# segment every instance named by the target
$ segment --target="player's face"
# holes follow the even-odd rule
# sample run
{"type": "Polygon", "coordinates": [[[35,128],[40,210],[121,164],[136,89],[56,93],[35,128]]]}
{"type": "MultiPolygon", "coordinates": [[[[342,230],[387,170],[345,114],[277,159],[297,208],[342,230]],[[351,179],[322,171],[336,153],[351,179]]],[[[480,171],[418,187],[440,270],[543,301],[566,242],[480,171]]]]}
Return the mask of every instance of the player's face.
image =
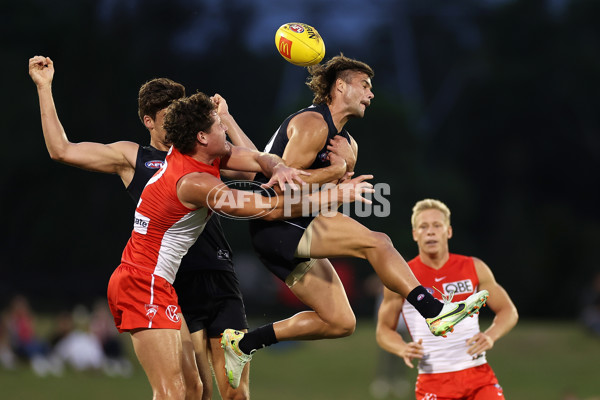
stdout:
{"type": "Polygon", "coordinates": [[[214,117],[214,121],[207,133],[207,135],[209,142],[208,148],[211,154],[216,157],[221,157],[229,154],[231,150],[229,143],[226,139],[226,126],[222,122],[215,110],[210,114],[214,117]]]}
{"type": "Polygon", "coordinates": [[[166,144],[165,138],[166,136],[166,131],[164,128],[164,120],[167,108],[164,108],[156,113],[154,120],[147,116],[144,118],[150,118],[150,126],[146,125],[149,129],[151,135],[153,139],[160,143],[166,144]]]}
{"type": "Polygon", "coordinates": [[[429,209],[421,212],[417,215],[416,222],[416,227],[413,231],[413,238],[417,243],[420,251],[429,254],[435,254],[439,255],[448,252],[448,240],[452,235],[451,227],[447,223],[442,212],[436,209],[429,209]]]}
{"type": "Polygon", "coordinates": [[[371,80],[366,73],[359,72],[353,72],[350,81],[346,86],[345,99],[348,106],[350,115],[356,117],[363,118],[366,110],[374,96],[372,92],[372,87],[371,80]]]}

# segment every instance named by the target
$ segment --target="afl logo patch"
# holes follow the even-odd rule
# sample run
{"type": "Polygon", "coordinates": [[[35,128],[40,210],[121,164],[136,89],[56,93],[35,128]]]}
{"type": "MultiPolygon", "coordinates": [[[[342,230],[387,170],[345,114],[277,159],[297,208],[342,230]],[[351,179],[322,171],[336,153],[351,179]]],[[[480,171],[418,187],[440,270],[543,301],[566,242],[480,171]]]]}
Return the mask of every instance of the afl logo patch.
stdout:
{"type": "Polygon", "coordinates": [[[145,164],[146,167],[150,169],[160,169],[164,163],[164,161],[158,160],[150,160],[152,161],[147,161],[145,164]]]}
{"type": "Polygon", "coordinates": [[[304,32],[304,28],[302,25],[293,23],[295,24],[290,24],[289,27],[290,30],[297,33],[301,33],[304,32]]]}
{"type": "Polygon", "coordinates": [[[330,152],[325,151],[327,152],[323,152],[319,154],[318,153],[318,157],[321,162],[325,162],[327,160],[328,156],[328,153],[330,152]]]}

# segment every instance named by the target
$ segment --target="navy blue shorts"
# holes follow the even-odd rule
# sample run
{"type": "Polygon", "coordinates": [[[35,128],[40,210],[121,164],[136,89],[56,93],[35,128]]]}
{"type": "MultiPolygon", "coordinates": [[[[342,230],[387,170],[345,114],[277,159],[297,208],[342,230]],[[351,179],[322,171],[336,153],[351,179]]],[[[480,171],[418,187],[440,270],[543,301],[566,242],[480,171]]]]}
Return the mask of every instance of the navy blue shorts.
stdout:
{"type": "Polygon", "coordinates": [[[201,330],[206,329],[208,337],[219,337],[222,332],[228,328],[239,330],[248,329],[244,303],[237,276],[234,272],[219,270],[196,270],[192,271],[179,271],[173,285],[177,294],[181,310],[191,333],[201,330]]]}
{"type": "Polygon", "coordinates": [[[295,256],[298,245],[307,228],[314,219],[314,217],[303,217],[289,220],[271,221],[264,221],[259,219],[251,220],[249,224],[251,237],[253,248],[264,265],[276,276],[284,282],[299,264],[309,262],[310,258],[300,258],[295,256]]]}

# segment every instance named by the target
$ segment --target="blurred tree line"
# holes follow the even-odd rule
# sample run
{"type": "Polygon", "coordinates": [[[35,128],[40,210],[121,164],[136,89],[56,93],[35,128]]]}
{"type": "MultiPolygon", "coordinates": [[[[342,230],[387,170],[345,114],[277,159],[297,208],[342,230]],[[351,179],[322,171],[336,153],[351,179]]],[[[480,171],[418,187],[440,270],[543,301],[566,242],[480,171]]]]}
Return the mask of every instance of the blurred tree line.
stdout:
{"type": "MultiPolygon", "coordinates": [[[[359,143],[358,173],[374,173],[375,181],[390,183],[391,217],[363,219],[361,223],[387,233],[407,260],[417,254],[410,232],[411,205],[425,197],[441,198],[452,209],[454,233],[450,251],[477,256],[487,262],[513,298],[523,316],[573,318],[573,301],[577,302],[579,290],[599,267],[595,252],[600,230],[598,178],[600,154],[599,86],[600,56],[600,3],[593,1],[387,1],[363,2],[347,0],[343,4],[309,1],[264,9],[272,2],[220,1],[109,0],[57,1],[28,0],[4,5],[0,15],[2,42],[2,104],[7,161],[0,183],[3,224],[0,291],[1,305],[16,293],[26,293],[37,308],[48,310],[105,296],[106,285],[130,233],[133,208],[118,177],[94,174],[50,161],[43,141],[35,87],[27,75],[27,59],[38,54],[49,56],[55,61],[54,93],[59,115],[71,141],[111,142],[126,139],[146,144],[149,136],[137,118],[137,91],[142,82],[162,75],[183,83],[189,92],[222,93],[240,125],[261,149],[285,116],[310,103],[312,95],[304,85],[306,70],[287,63],[276,53],[272,36],[279,25],[298,20],[315,26],[326,40],[328,58],[340,52],[368,63],[375,69],[374,88],[375,98],[364,119],[352,121],[346,126],[359,143]]],[[[245,222],[226,221],[226,230],[236,254],[251,251],[245,222]]],[[[372,271],[358,261],[357,274],[362,280],[372,271]]]]}

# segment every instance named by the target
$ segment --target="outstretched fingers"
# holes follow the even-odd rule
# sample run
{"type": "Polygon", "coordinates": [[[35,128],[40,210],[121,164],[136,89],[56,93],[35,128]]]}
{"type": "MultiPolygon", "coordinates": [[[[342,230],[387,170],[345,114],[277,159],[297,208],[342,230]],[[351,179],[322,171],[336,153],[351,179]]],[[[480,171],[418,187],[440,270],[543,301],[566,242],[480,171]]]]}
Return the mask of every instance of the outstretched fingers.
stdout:
{"type": "Polygon", "coordinates": [[[286,190],[286,185],[294,190],[298,190],[298,186],[297,183],[304,183],[302,176],[307,176],[311,174],[303,170],[299,170],[295,168],[287,167],[282,167],[277,170],[271,177],[267,183],[260,186],[264,188],[269,188],[277,184],[282,191],[286,190]]]}
{"type": "Polygon", "coordinates": [[[375,191],[372,184],[366,180],[373,179],[373,175],[367,174],[369,175],[361,175],[349,180],[344,183],[340,184],[339,187],[343,194],[343,198],[344,202],[349,201],[358,201],[362,202],[366,204],[372,204],[371,200],[361,196],[368,193],[374,193],[375,191]]]}

